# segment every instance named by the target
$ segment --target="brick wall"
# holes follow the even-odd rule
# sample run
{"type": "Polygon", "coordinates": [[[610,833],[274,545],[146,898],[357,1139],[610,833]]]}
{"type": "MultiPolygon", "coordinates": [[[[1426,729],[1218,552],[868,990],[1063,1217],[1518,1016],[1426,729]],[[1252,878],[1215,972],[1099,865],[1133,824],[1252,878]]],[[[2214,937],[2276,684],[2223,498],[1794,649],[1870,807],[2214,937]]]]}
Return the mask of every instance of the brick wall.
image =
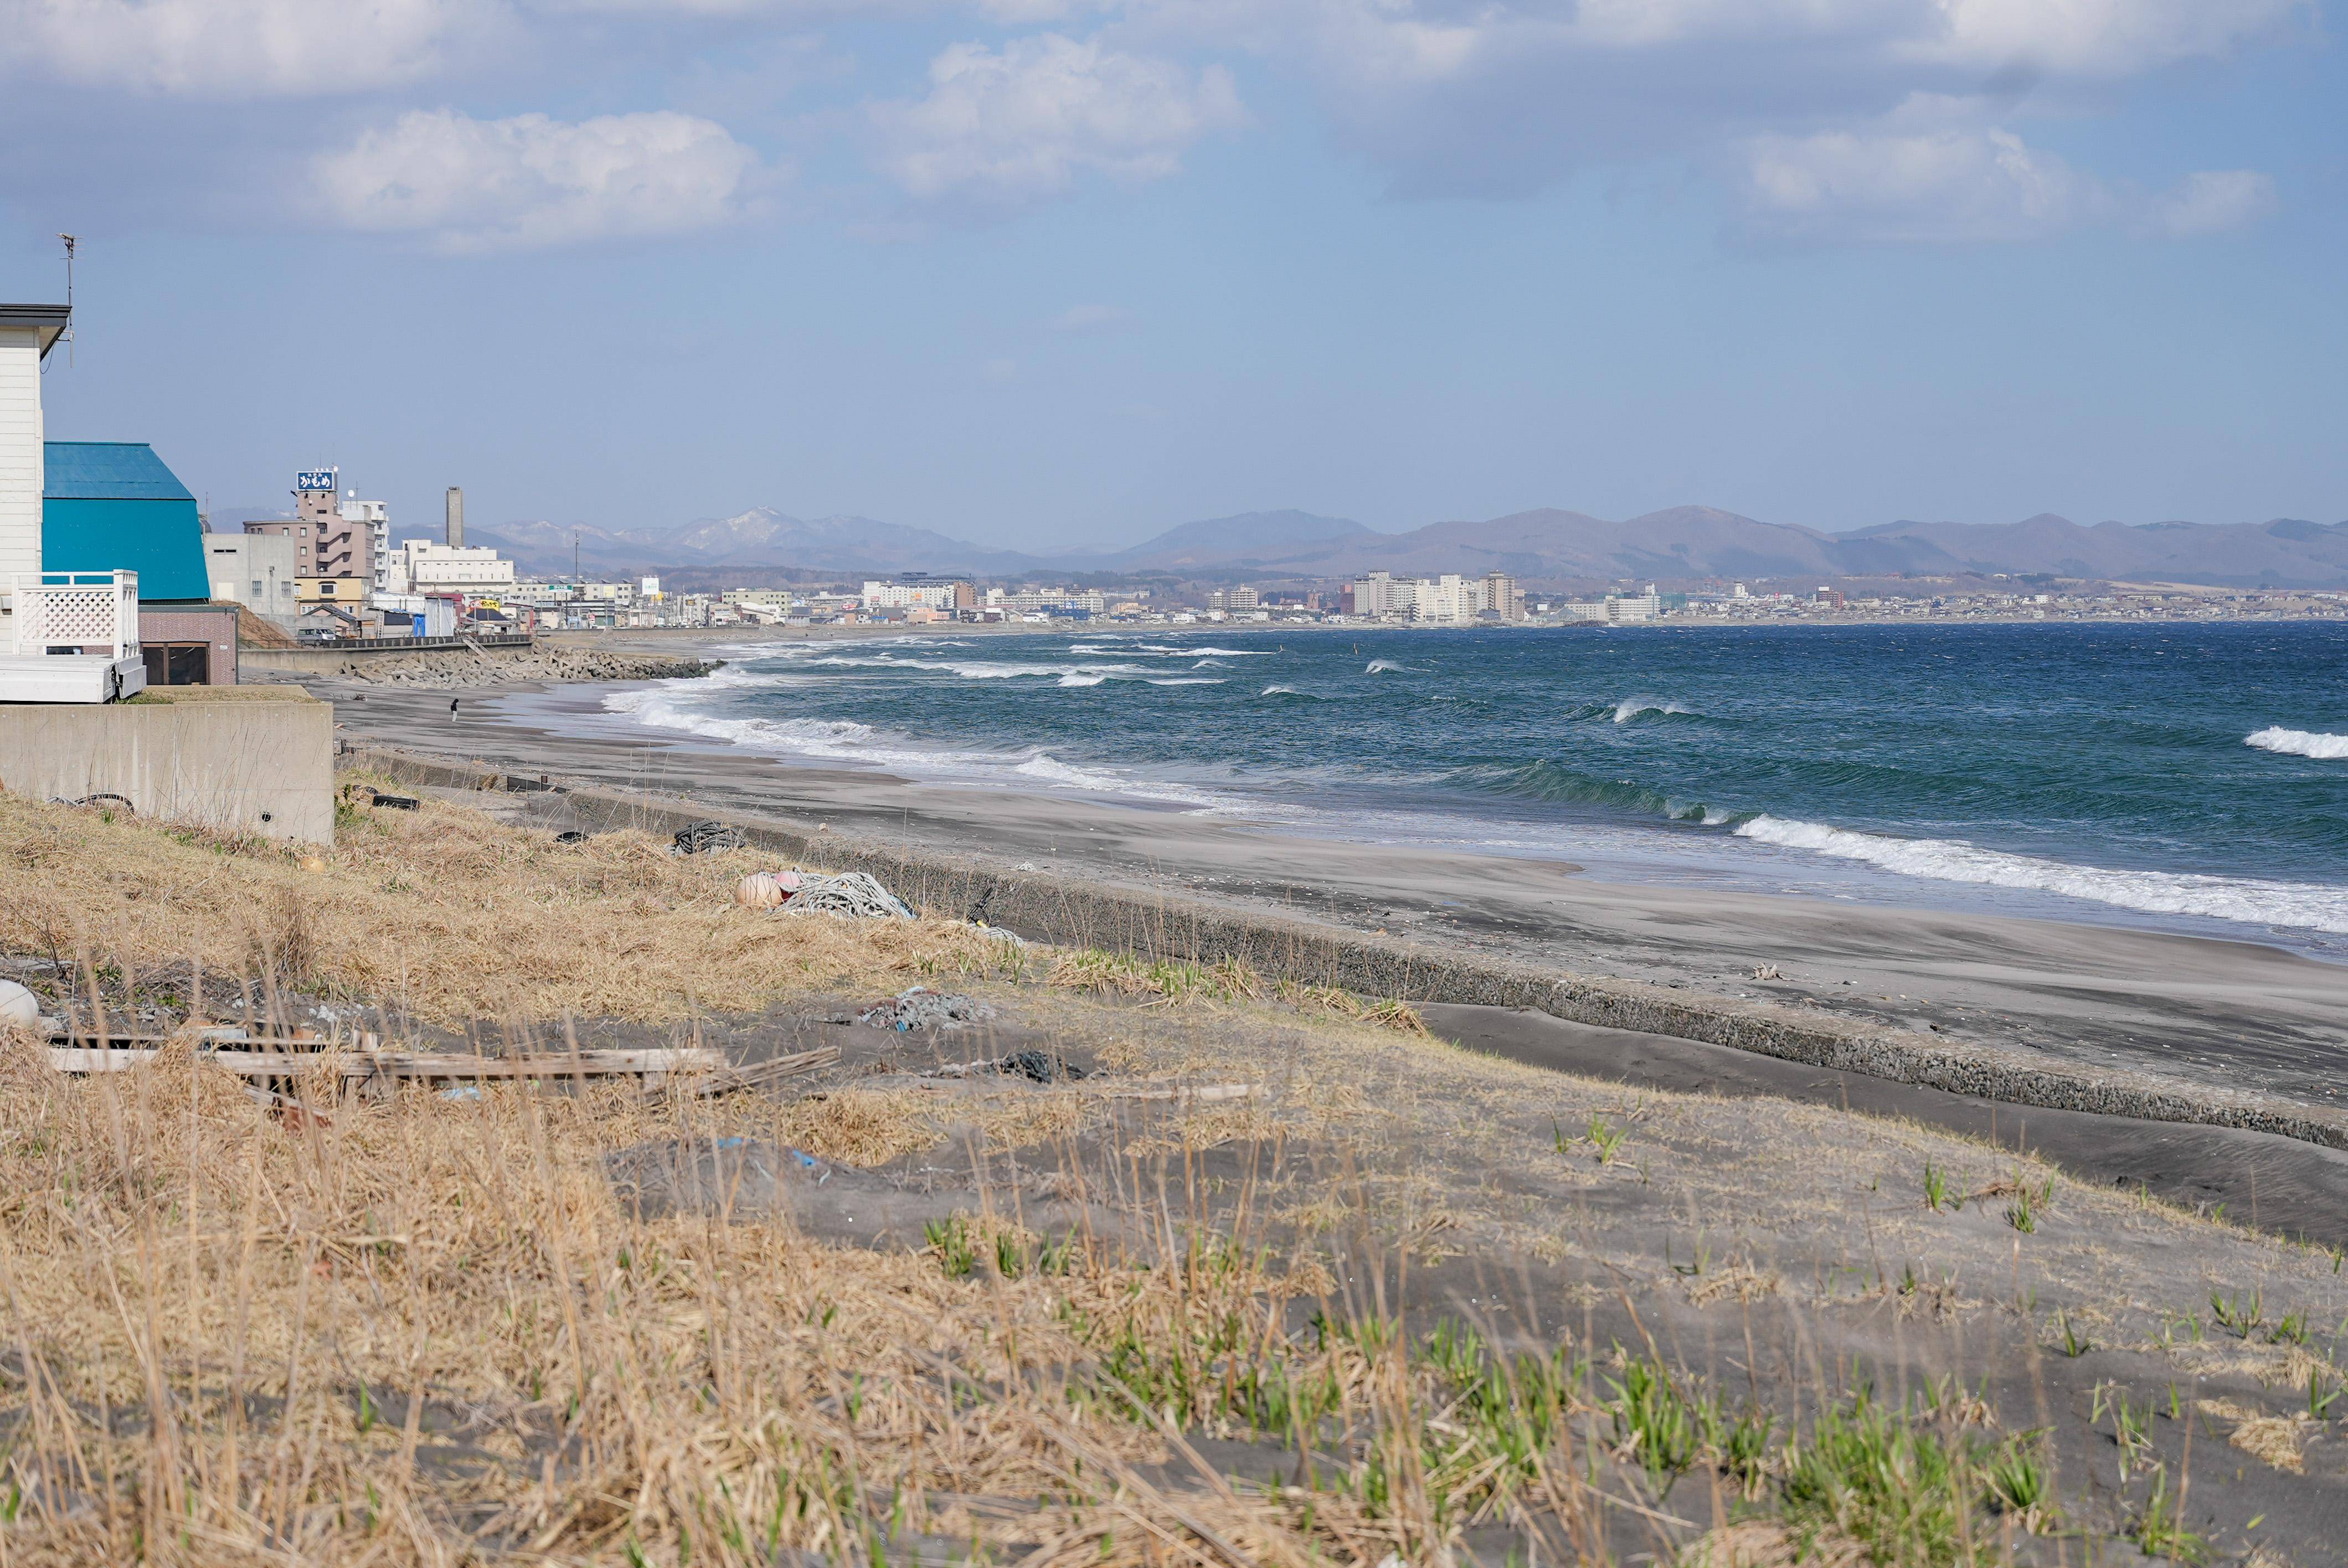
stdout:
{"type": "MultiPolygon", "coordinates": [[[[207,643],[210,648],[208,678],[203,683],[212,685],[235,685],[238,681],[237,615],[234,605],[140,605],[139,632],[141,647],[153,648],[167,644],[207,643]]],[[[150,661],[150,683],[161,683],[153,680],[150,661]]]]}

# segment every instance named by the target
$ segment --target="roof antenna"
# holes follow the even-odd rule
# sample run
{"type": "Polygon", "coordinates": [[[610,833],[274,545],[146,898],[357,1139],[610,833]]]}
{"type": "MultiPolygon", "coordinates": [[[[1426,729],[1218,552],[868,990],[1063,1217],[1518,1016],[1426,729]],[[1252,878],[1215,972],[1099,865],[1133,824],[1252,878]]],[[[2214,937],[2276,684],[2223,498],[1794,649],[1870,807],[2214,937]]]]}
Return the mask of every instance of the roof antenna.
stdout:
{"type": "Polygon", "coordinates": [[[70,234],[60,233],[59,237],[64,242],[67,287],[67,320],[63,335],[68,346],[68,366],[73,367],[75,334],[72,314],[74,293],[73,272],[77,239],[70,234]]]}

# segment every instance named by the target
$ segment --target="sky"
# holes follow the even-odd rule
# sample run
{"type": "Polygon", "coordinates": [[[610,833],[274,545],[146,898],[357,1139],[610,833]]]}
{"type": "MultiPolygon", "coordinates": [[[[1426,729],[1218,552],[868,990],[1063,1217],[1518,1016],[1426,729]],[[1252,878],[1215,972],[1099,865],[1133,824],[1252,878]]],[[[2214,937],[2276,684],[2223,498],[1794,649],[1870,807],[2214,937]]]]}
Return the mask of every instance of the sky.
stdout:
{"type": "Polygon", "coordinates": [[[295,470],[333,463],[407,535],[438,528],[444,487],[464,486],[469,519],[658,528],[766,506],[799,517],[860,514],[1012,548],[1129,542],[1189,519],[1293,507],[1392,530],[1552,506],[1615,518],[1689,503],[1833,531],[1913,520],[2348,518],[2348,115],[2336,5],[2306,0],[0,0],[0,300],[62,297],[61,231],[78,236],[77,342],[46,380],[51,438],[148,440],[215,511],[283,507],[295,470]]]}

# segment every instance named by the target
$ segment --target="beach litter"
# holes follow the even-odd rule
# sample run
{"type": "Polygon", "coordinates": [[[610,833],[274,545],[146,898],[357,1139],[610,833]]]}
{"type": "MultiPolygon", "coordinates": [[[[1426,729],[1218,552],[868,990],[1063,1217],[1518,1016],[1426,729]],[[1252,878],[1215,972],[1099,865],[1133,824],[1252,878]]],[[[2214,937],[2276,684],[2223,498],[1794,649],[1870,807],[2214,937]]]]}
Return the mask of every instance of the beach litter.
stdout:
{"type": "Polygon", "coordinates": [[[962,993],[938,993],[924,987],[913,987],[890,999],[873,1005],[859,1015],[858,1021],[867,1026],[902,1031],[922,1028],[949,1029],[968,1027],[994,1016],[993,1009],[962,993]]]}
{"type": "Polygon", "coordinates": [[[15,981],[0,980],[0,1028],[13,1026],[30,1030],[37,1030],[41,1024],[41,1015],[37,999],[29,989],[15,981]]]}
{"type": "Polygon", "coordinates": [[[922,1076],[942,1079],[969,1079],[987,1075],[1019,1076],[1039,1084],[1076,1081],[1087,1076],[1086,1069],[1045,1051],[1029,1049],[999,1058],[943,1065],[922,1076]]]}
{"type": "Polygon", "coordinates": [[[820,913],[870,918],[915,919],[914,912],[869,873],[849,872],[834,876],[798,872],[798,886],[783,906],[785,914],[820,913]]]}
{"type": "Polygon", "coordinates": [[[1771,964],[1761,964],[1754,968],[1752,978],[1756,980],[1779,980],[1784,978],[1777,967],[1771,964]]]}
{"type": "Polygon", "coordinates": [[[573,829],[556,833],[553,842],[558,845],[576,845],[587,843],[590,835],[582,831],[573,829]]]}
{"type": "Polygon", "coordinates": [[[754,908],[778,908],[799,891],[801,877],[795,869],[778,872],[755,872],[742,877],[736,886],[735,901],[741,907],[754,908]]]}
{"type": "Polygon", "coordinates": [[[703,820],[689,824],[673,835],[673,854],[692,855],[747,847],[747,839],[739,828],[713,820],[703,820]]]}

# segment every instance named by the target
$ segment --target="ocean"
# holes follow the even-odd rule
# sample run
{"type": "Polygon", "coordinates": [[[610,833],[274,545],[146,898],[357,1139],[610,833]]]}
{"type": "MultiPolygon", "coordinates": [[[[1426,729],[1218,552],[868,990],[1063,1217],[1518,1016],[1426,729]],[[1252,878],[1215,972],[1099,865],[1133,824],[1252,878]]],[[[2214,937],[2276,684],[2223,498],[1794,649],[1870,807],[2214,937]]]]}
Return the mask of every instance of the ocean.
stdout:
{"type": "Polygon", "coordinates": [[[2001,912],[2278,942],[2321,957],[2348,957],[2348,626],[2227,624],[1426,630],[1266,628],[916,637],[743,646],[714,678],[613,692],[605,706],[629,724],[793,761],[874,768],[928,783],[1071,794],[1323,837],[1565,858],[1604,878],[2001,912]]]}

